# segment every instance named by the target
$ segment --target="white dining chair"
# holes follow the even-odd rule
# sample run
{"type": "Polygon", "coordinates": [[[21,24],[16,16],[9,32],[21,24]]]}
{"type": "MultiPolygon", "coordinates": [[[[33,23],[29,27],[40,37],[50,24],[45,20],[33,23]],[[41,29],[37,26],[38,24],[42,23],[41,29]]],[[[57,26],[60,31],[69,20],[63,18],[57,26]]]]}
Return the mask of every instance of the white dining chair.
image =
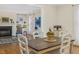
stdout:
{"type": "Polygon", "coordinates": [[[28,43],[26,36],[20,34],[16,35],[18,36],[19,47],[21,55],[22,54],[29,54],[28,43]]]}
{"type": "Polygon", "coordinates": [[[41,32],[33,32],[33,37],[34,39],[39,38],[43,38],[43,33],[41,32]]]}
{"type": "Polygon", "coordinates": [[[39,33],[37,32],[33,32],[33,36],[34,40],[35,38],[39,38],[39,33]]]}
{"type": "Polygon", "coordinates": [[[71,35],[67,33],[63,33],[61,36],[61,43],[60,50],[60,54],[69,54],[70,52],[70,47],[71,39],[71,35]]]}

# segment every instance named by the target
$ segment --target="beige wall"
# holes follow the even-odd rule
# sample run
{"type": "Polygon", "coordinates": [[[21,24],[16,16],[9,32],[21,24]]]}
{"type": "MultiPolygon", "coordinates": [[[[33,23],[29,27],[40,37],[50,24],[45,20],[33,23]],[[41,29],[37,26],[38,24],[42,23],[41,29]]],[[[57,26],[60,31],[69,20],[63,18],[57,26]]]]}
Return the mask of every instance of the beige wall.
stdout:
{"type": "Polygon", "coordinates": [[[74,14],[73,10],[73,6],[71,5],[58,5],[57,8],[57,17],[56,15],[57,19],[56,22],[58,23],[56,24],[62,25],[63,29],[64,30],[70,32],[74,37],[74,16],[73,12],[74,14]]]}
{"type": "Polygon", "coordinates": [[[47,32],[48,32],[49,28],[49,27],[53,27],[54,23],[55,25],[56,15],[56,6],[54,5],[55,6],[49,5],[44,5],[41,7],[41,11],[42,23],[42,29],[44,37],[45,37],[47,32]]]}
{"type": "Polygon", "coordinates": [[[55,24],[62,25],[63,29],[64,30],[70,32],[74,37],[74,18],[73,9],[72,5],[43,5],[41,9],[42,13],[41,11],[42,19],[42,28],[44,35],[45,36],[46,36],[46,32],[47,33],[50,26],[54,27],[52,26],[55,24]]]}

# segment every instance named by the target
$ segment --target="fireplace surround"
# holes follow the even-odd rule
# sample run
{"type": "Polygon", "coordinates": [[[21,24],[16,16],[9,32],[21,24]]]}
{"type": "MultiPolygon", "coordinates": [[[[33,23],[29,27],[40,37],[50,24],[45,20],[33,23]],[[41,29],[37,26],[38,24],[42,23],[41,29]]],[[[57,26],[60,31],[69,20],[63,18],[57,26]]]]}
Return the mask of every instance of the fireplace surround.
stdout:
{"type": "Polygon", "coordinates": [[[0,26],[0,37],[7,36],[12,36],[12,26],[0,26]]]}

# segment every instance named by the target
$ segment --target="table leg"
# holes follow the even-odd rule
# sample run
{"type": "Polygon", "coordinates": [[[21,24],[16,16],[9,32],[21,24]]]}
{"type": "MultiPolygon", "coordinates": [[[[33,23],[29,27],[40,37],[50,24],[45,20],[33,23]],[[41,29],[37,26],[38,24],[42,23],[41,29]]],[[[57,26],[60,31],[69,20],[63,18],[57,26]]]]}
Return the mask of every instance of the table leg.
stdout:
{"type": "Polygon", "coordinates": [[[70,43],[70,55],[72,53],[73,41],[70,43]]]}

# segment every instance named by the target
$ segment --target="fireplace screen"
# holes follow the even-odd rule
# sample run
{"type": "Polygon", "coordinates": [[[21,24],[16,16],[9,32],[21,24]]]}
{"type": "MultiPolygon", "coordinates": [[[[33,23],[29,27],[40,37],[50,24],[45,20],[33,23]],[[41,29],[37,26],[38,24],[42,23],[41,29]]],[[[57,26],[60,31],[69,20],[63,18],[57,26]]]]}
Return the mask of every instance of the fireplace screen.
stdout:
{"type": "Polygon", "coordinates": [[[0,26],[0,37],[3,36],[12,36],[12,27],[10,26],[0,26]]]}

